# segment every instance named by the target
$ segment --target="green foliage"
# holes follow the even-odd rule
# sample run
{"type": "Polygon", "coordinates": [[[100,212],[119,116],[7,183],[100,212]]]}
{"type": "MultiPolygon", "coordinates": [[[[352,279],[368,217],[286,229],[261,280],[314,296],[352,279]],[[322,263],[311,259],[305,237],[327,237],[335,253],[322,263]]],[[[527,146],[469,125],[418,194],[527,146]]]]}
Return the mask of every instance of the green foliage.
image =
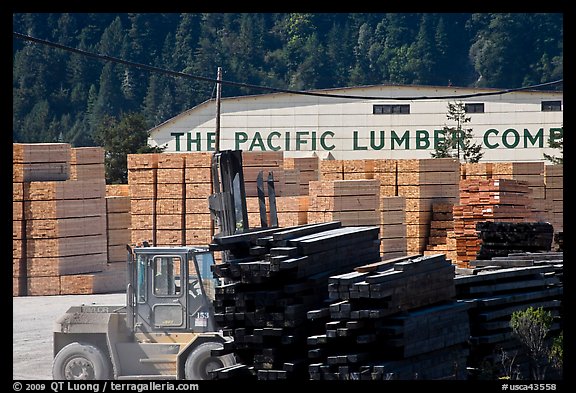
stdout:
{"type": "Polygon", "coordinates": [[[106,181],[109,184],[126,184],[128,179],[127,158],[127,154],[159,152],[163,149],[148,146],[147,141],[147,134],[148,126],[143,115],[139,113],[128,113],[121,116],[119,120],[110,116],[106,116],[96,130],[94,138],[97,143],[105,149],[105,159],[106,181]]]}
{"type": "Polygon", "coordinates": [[[526,349],[531,361],[533,377],[538,380],[544,379],[550,355],[550,343],[548,339],[548,335],[553,322],[553,317],[551,312],[546,310],[543,307],[535,308],[531,306],[526,309],[513,312],[511,318],[510,325],[514,334],[526,349]]]}
{"type": "Polygon", "coordinates": [[[447,119],[456,122],[456,126],[451,127],[447,126],[443,127],[444,132],[444,136],[443,140],[439,141],[435,150],[431,155],[434,158],[446,158],[450,157],[464,160],[464,162],[475,163],[479,161],[483,155],[480,144],[473,143],[473,136],[471,128],[463,128],[464,124],[469,123],[472,119],[466,115],[465,104],[460,101],[455,103],[448,103],[448,108],[447,119]]]}
{"type": "MultiPolygon", "coordinates": [[[[153,13],[13,13],[12,23],[14,31],[61,43],[77,48],[181,72],[215,78],[218,66],[224,70],[223,79],[282,88],[315,89],[374,84],[413,84],[445,86],[450,82],[456,86],[517,87],[560,79],[563,72],[563,13],[531,13],[515,14],[493,13],[209,13],[202,14],[153,13]]],[[[156,125],[214,96],[214,84],[170,77],[93,59],[49,47],[13,39],[13,142],[65,141],[79,145],[95,144],[93,135],[109,115],[115,118],[126,112],[142,112],[149,124],[156,125]]],[[[240,87],[225,86],[222,93],[226,96],[262,93],[240,87]]]]}
{"type": "Polygon", "coordinates": [[[550,155],[545,153],[543,154],[544,158],[552,163],[552,164],[559,165],[563,164],[563,137],[558,140],[552,140],[552,138],[551,138],[548,143],[549,148],[557,149],[559,150],[560,156],[550,155]]]}

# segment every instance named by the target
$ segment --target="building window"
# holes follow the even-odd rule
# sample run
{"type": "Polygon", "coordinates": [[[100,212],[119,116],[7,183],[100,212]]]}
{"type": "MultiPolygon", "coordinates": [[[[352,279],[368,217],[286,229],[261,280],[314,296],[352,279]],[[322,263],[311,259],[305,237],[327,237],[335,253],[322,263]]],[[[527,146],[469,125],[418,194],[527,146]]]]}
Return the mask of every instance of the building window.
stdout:
{"type": "Polygon", "coordinates": [[[396,104],[392,105],[373,105],[373,114],[410,114],[410,105],[408,104],[396,104]]]}
{"type": "Polygon", "coordinates": [[[465,106],[465,112],[468,113],[484,113],[484,103],[466,103],[465,106]]]}
{"type": "Polygon", "coordinates": [[[559,101],[542,101],[541,104],[541,111],[561,111],[561,101],[557,100],[559,101]]]}

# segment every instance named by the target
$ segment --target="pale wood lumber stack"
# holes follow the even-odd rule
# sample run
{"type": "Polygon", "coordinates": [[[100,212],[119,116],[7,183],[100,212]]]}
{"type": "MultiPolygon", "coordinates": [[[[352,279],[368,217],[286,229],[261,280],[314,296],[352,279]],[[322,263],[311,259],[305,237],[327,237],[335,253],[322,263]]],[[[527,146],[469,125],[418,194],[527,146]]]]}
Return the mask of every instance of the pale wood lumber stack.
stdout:
{"type": "Polygon", "coordinates": [[[67,144],[13,144],[14,168],[13,199],[14,203],[13,226],[13,296],[37,295],[82,294],[99,293],[103,291],[117,290],[125,285],[125,264],[121,272],[108,273],[112,266],[108,260],[108,235],[106,201],[106,186],[104,176],[104,153],[102,148],[96,147],[72,148],[67,144]]]}
{"type": "Polygon", "coordinates": [[[289,177],[292,176],[291,184],[297,184],[297,188],[293,188],[291,194],[286,189],[283,195],[288,196],[303,195],[307,195],[309,190],[309,181],[316,181],[320,180],[320,159],[316,156],[311,157],[298,157],[292,158],[284,157],[284,169],[286,186],[288,185],[289,177]],[[289,175],[289,170],[292,175],[289,175]],[[293,175],[295,172],[297,176],[293,175]]]}
{"type": "Polygon", "coordinates": [[[341,221],[343,226],[374,225],[380,225],[380,217],[378,213],[380,211],[379,188],[379,180],[334,180],[332,181],[310,181],[309,186],[308,223],[319,223],[333,221],[341,221]]]}
{"type": "Polygon", "coordinates": [[[381,210],[380,213],[381,255],[382,259],[390,259],[407,255],[406,228],[405,197],[393,196],[381,196],[380,203],[381,210]]]}
{"type": "Polygon", "coordinates": [[[460,174],[460,165],[458,161],[450,158],[441,159],[420,159],[398,160],[397,171],[398,195],[406,198],[407,249],[408,253],[423,253],[428,242],[430,227],[430,222],[432,218],[432,203],[437,202],[459,203],[459,193],[458,189],[460,174]]]}
{"type": "MultiPolygon", "coordinates": [[[[258,197],[257,186],[258,173],[262,170],[265,184],[271,171],[274,179],[274,188],[276,196],[284,196],[285,177],[284,172],[284,159],[282,151],[258,152],[251,151],[242,153],[242,162],[244,174],[245,191],[247,197],[258,197]]],[[[268,187],[264,186],[264,194],[268,196],[268,187]]]]}

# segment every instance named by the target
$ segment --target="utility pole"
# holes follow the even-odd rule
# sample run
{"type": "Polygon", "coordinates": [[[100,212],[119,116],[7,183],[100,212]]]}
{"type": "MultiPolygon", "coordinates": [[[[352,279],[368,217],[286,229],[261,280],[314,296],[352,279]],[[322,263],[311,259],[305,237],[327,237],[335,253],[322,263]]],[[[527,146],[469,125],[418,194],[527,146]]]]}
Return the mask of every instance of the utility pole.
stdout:
{"type": "Polygon", "coordinates": [[[216,137],[215,146],[215,151],[218,152],[220,151],[220,118],[221,106],[222,76],[222,68],[218,66],[217,73],[217,81],[218,79],[216,90],[216,114],[215,139],[216,137]]]}

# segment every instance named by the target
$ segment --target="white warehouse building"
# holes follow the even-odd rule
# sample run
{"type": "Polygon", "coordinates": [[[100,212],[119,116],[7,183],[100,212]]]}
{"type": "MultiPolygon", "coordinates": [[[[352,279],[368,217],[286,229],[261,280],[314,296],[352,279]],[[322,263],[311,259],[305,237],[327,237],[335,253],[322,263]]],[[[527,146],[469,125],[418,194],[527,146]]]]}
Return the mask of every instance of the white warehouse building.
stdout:
{"type": "MultiPolygon", "coordinates": [[[[438,141],[442,140],[445,127],[455,127],[455,122],[447,119],[448,103],[464,102],[470,121],[462,126],[473,130],[473,142],[482,145],[483,161],[545,161],[544,154],[560,156],[559,150],[549,148],[549,142],[562,140],[563,133],[563,91],[522,90],[503,93],[496,89],[402,85],[375,85],[311,91],[314,95],[305,95],[290,93],[276,93],[223,98],[221,102],[220,129],[220,149],[240,149],[246,151],[283,151],[286,157],[304,157],[316,154],[322,158],[347,159],[385,158],[389,159],[430,158],[438,141]],[[327,94],[345,96],[360,96],[364,98],[324,97],[315,94],[327,94]]],[[[149,130],[149,145],[154,146],[166,146],[165,152],[213,151],[216,146],[216,100],[209,100],[180,114],[149,130]]]]}

